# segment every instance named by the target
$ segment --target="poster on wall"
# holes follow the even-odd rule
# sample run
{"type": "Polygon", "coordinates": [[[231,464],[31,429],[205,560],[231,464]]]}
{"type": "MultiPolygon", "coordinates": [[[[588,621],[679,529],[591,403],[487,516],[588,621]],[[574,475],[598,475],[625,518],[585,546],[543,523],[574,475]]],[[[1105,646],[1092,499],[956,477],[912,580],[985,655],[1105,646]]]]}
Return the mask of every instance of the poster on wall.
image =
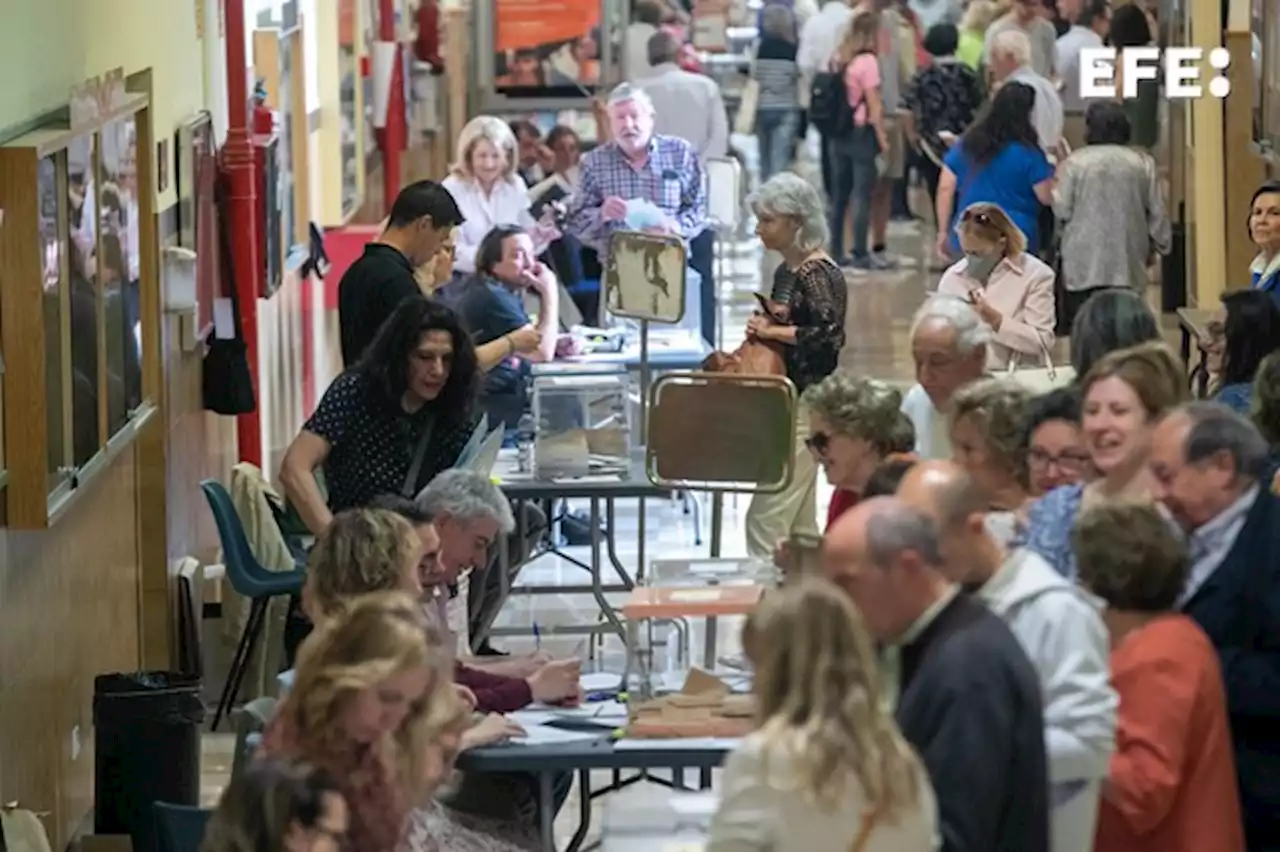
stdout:
{"type": "Polygon", "coordinates": [[[711,52],[724,52],[728,47],[727,32],[732,4],[730,0],[694,0],[692,16],[692,39],[694,47],[700,50],[711,52]]]}
{"type": "Polygon", "coordinates": [[[601,0],[494,0],[495,44],[495,89],[505,95],[521,97],[592,95],[600,79],[599,56],[601,9],[601,0]]]}

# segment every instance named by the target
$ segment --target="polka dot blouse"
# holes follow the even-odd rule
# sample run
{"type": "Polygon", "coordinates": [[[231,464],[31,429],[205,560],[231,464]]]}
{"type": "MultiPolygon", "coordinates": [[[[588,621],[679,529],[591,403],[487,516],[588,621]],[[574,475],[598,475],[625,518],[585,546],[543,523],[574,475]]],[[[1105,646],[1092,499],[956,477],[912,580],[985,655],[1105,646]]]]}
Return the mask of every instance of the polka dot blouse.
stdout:
{"type": "Polygon", "coordinates": [[[434,420],[431,436],[413,492],[412,496],[440,472],[453,467],[465,446],[473,428],[469,419],[433,410],[430,404],[413,414],[404,411],[398,400],[391,401],[374,381],[362,372],[348,371],[332,382],[304,429],[326,440],[331,448],[323,467],[331,512],[365,506],[376,497],[387,494],[401,494],[421,437],[434,420]]]}

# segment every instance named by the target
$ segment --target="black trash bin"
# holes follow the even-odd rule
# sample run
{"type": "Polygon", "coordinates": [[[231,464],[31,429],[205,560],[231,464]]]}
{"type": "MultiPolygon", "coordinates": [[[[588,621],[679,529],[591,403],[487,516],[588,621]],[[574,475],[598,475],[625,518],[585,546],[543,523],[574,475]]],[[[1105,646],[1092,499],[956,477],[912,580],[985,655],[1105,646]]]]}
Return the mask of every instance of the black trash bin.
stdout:
{"type": "Polygon", "coordinates": [[[194,806],[199,803],[200,765],[200,729],[205,713],[199,677],[168,672],[139,672],[101,675],[95,678],[93,712],[95,731],[95,833],[103,835],[131,835],[135,852],[152,852],[155,848],[152,807],[155,801],[194,806]]]}

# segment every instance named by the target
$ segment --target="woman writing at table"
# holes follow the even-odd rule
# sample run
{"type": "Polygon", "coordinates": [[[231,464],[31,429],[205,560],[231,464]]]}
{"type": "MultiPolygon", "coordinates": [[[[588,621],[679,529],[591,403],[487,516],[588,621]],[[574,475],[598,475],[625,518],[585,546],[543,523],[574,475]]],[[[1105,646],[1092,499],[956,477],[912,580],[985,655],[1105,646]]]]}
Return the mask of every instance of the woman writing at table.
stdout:
{"type": "Polygon", "coordinates": [[[706,849],[710,852],[926,852],[937,848],[936,804],[930,783],[921,763],[899,731],[882,698],[878,662],[858,611],[837,588],[820,579],[808,579],[770,593],[748,620],[743,637],[744,650],[754,669],[757,730],[742,741],[725,766],[720,807],[712,822],[706,849]]]}

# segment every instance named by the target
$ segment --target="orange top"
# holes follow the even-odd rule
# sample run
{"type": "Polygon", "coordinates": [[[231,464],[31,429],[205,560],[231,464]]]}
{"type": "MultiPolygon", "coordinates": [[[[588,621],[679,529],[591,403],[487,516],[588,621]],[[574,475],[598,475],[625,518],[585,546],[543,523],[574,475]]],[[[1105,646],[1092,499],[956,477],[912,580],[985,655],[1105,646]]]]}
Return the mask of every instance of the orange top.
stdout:
{"type": "Polygon", "coordinates": [[[1207,637],[1191,619],[1180,614],[1161,618],[1130,634],[1111,652],[1112,680],[1120,699],[1116,746],[1100,809],[1095,852],[1245,852],[1244,835],[1222,677],[1215,650],[1207,637]]]}

